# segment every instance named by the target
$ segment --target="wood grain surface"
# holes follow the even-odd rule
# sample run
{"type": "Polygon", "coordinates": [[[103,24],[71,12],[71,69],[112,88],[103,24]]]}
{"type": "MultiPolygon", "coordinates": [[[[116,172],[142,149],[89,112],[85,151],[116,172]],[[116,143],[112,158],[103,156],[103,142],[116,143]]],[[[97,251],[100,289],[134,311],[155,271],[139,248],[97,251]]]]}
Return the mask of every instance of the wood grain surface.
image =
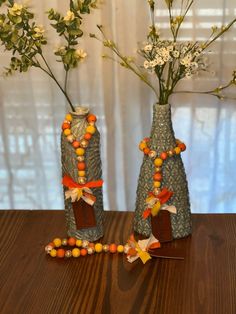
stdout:
{"type": "MultiPolygon", "coordinates": [[[[172,248],[184,249],[187,257],[183,260],[152,259],[144,266],[140,260],[132,264],[128,264],[124,255],[105,253],[73,259],[63,260],[53,259],[44,254],[44,246],[55,237],[66,237],[64,211],[0,211],[0,313],[18,313],[22,314],[31,313],[96,313],[124,313],[193,314],[236,314],[236,215],[208,215],[204,214],[193,215],[193,235],[185,239],[178,240],[166,245],[172,248]]],[[[106,212],[105,219],[105,235],[101,242],[106,243],[125,243],[132,230],[132,224],[133,214],[129,212],[106,212]]]]}

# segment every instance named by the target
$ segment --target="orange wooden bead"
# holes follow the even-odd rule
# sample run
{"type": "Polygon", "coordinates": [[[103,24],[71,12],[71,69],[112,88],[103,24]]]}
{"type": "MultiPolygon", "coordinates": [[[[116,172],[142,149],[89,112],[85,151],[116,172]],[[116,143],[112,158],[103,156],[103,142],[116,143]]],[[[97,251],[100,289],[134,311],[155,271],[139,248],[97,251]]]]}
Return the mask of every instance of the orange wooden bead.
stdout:
{"type": "Polygon", "coordinates": [[[78,170],[82,170],[81,171],[86,169],[86,164],[83,162],[79,162],[78,165],[78,170]]]}
{"type": "Polygon", "coordinates": [[[181,151],[185,151],[186,149],[186,145],[183,143],[179,143],[178,146],[181,150],[181,151]]]}
{"type": "Polygon", "coordinates": [[[58,249],[57,252],[57,257],[60,258],[64,258],[65,254],[65,250],[61,248],[62,249],[58,249]]]}
{"type": "Polygon", "coordinates": [[[78,148],[80,145],[81,144],[77,141],[74,141],[72,144],[72,145],[74,148],[78,148]]]}
{"type": "Polygon", "coordinates": [[[87,249],[83,248],[80,250],[80,255],[82,256],[86,256],[87,254],[87,249]]]}
{"type": "Polygon", "coordinates": [[[117,249],[117,245],[113,243],[114,244],[110,244],[109,249],[110,252],[112,253],[116,253],[117,249]]]}
{"type": "Polygon", "coordinates": [[[88,133],[87,132],[84,136],[85,141],[86,140],[90,140],[92,136],[92,134],[88,133]]]}
{"type": "Polygon", "coordinates": [[[96,122],[97,120],[96,116],[92,114],[89,114],[87,118],[87,121],[90,122],[96,122]]]}
{"type": "Polygon", "coordinates": [[[143,151],[145,155],[148,155],[150,151],[150,149],[146,147],[146,149],[145,147],[143,151]]]}
{"type": "Polygon", "coordinates": [[[76,238],[72,237],[70,237],[67,242],[69,246],[75,246],[76,242],[76,238]]]}
{"type": "Polygon", "coordinates": [[[154,181],[161,181],[162,179],[162,174],[160,173],[155,173],[153,177],[154,181]]]}
{"type": "Polygon", "coordinates": [[[163,160],[167,159],[168,155],[166,152],[163,152],[160,154],[160,158],[163,160]]]}
{"type": "Polygon", "coordinates": [[[141,141],[139,145],[139,148],[142,152],[146,147],[147,149],[147,145],[145,141],[141,141]]]}
{"type": "Polygon", "coordinates": [[[54,249],[55,245],[53,242],[52,242],[51,241],[48,245],[52,246],[54,249]]]}
{"type": "Polygon", "coordinates": [[[66,129],[70,129],[70,127],[71,127],[69,123],[63,123],[62,125],[62,129],[65,130],[66,129]]]}

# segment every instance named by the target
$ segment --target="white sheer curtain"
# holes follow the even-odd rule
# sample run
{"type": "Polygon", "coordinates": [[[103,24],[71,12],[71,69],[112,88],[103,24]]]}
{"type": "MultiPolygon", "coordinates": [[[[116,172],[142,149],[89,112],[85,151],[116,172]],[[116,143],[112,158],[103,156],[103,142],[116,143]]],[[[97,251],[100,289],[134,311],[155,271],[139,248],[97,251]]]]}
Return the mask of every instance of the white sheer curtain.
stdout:
{"type": "MultiPolygon", "coordinates": [[[[0,209],[63,209],[63,200],[60,173],[60,125],[68,108],[62,95],[53,82],[37,70],[34,69],[23,75],[18,74],[7,79],[0,78],[0,209]]],[[[136,186],[143,155],[138,151],[138,142],[144,137],[149,135],[151,123],[152,105],[156,100],[150,90],[128,71],[109,61],[101,58],[102,53],[108,53],[99,42],[86,36],[81,42],[81,46],[88,52],[89,59],[70,75],[69,91],[75,104],[87,105],[98,117],[98,126],[101,133],[105,208],[112,210],[134,210],[136,186]]],[[[236,212],[236,191],[235,187],[236,167],[236,101],[220,101],[209,96],[177,95],[170,100],[173,106],[173,120],[176,137],[182,139],[187,145],[187,150],[183,155],[188,179],[193,212],[236,212]]],[[[135,54],[138,42],[144,41],[149,23],[149,16],[145,0],[114,0],[105,2],[85,20],[85,34],[98,32],[95,24],[103,24],[108,34],[118,43],[121,50],[128,55],[135,54]]],[[[233,0],[197,1],[193,8],[181,34],[182,40],[196,39],[201,40],[208,36],[212,24],[219,25],[232,19],[236,12],[233,0]]],[[[216,43],[214,51],[210,55],[216,74],[184,81],[182,85],[186,89],[209,89],[218,85],[230,78],[232,70],[235,66],[236,40],[236,27],[216,43]]],[[[31,1],[32,6],[35,10],[38,22],[46,25],[50,28],[44,13],[48,8],[53,7],[65,13],[69,1],[31,1]]],[[[55,73],[62,79],[64,74],[60,64],[56,62],[53,53],[54,46],[59,43],[54,31],[49,30],[49,45],[45,53],[55,73]]],[[[163,0],[162,10],[156,12],[158,25],[166,29],[166,12],[163,0]]],[[[0,58],[1,70],[8,64],[9,55],[1,50],[0,58]]]]}

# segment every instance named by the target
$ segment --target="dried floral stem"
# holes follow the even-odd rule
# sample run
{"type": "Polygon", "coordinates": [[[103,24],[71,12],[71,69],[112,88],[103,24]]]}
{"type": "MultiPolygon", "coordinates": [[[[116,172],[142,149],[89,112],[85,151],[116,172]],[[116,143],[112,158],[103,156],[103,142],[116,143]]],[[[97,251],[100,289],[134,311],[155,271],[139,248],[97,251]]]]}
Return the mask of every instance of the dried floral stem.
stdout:
{"type": "MultiPolygon", "coordinates": [[[[121,59],[123,63],[121,65],[129,69],[134,73],[147,85],[151,88],[157,97],[158,97],[158,93],[157,92],[151,83],[148,81],[143,73],[137,70],[127,61],[127,57],[124,57],[121,53],[118,48],[115,44],[114,42],[110,42],[108,38],[106,36],[103,30],[101,25],[97,25],[98,28],[102,34],[104,39],[105,39],[105,45],[109,46],[110,49],[121,59]]],[[[94,35],[90,36],[94,38],[96,38],[98,41],[99,39],[94,35]]]]}

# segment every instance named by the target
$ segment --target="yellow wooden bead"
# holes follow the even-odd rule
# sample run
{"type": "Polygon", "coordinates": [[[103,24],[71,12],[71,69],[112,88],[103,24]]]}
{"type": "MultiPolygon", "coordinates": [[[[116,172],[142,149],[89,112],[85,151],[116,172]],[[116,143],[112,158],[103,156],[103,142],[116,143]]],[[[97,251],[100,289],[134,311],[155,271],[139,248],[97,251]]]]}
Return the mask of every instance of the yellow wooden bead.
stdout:
{"type": "Polygon", "coordinates": [[[124,246],[122,245],[118,245],[117,248],[117,252],[119,253],[123,253],[124,249],[124,246]]]}
{"type": "Polygon", "coordinates": [[[154,181],[153,185],[155,188],[159,188],[161,186],[161,182],[157,181],[154,181]]]}
{"type": "Polygon", "coordinates": [[[78,176],[81,177],[85,177],[86,173],[85,171],[78,171],[78,176]]]}
{"type": "Polygon", "coordinates": [[[80,256],[80,249],[76,248],[75,247],[72,251],[72,256],[76,258],[80,256]]]}
{"type": "Polygon", "coordinates": [[[141,143],[140,141],[139,148],[142,152],[147,146],[147,143],[143,141],[141,143]]]}
{"type": "Polygon", "coordinates": [[[77,148],[76,150],[76,154],[79,156],[83,156],[85,154],[85,150],[82,148],[77,148]]]}
{"type": "Polygon", "coordinates": [[[71,114],[67,114],[65,118],[65,120],[72,122],[70,121],[72,121],[72,117],[71,114]]]}
{"type": "Polygon", "coordinates": [[[82,240],[81,239],[77,239],[76,241],[76,245],[77,247],[81,247],[82,245],[82,240]]]}
{"type": "Polygon", "coordinates": [[[67,136],[71,134],[71,130],[70,129],[66,129],[63,131],[65,136],[67,136]]]}
{"type": "Polygon", "coordinates": [[[53,242],[56,247],[60,247],[62,243],[61,239],[59,238],[55,238],[53,241],[53,242]]]}
{"type": "Polygon", "coordinates": [[[154,161],[155,166],[158,167],[162,166],[163,162],[164,161],[160,158],[156,158],[154,161]]]}
{"type": "Polygon", "coordinates": [[[100,243],[96,243],[95,246],[95,250],[97,253],[101,253],[103,250],[103,245],[100,243]]]}
{"type": "Polygon", "coordinates": [[[177,155],[181,153],[181,149],[179,147],[175,147],[174,150],[177,155]]]}
{"type": "Polygon", "coordinates": [[[94,126],[90,125],[88,127],[87,125],[86,131],[87,133],[94,134],[96,132],[96,128],[94,126]]]}
{"type": "Polygon", "coordinates": [[[49,254],[50,254],[51,257],[56,257],[57,255],[57,250],[53,249],[52,249],[49,254]]]}

